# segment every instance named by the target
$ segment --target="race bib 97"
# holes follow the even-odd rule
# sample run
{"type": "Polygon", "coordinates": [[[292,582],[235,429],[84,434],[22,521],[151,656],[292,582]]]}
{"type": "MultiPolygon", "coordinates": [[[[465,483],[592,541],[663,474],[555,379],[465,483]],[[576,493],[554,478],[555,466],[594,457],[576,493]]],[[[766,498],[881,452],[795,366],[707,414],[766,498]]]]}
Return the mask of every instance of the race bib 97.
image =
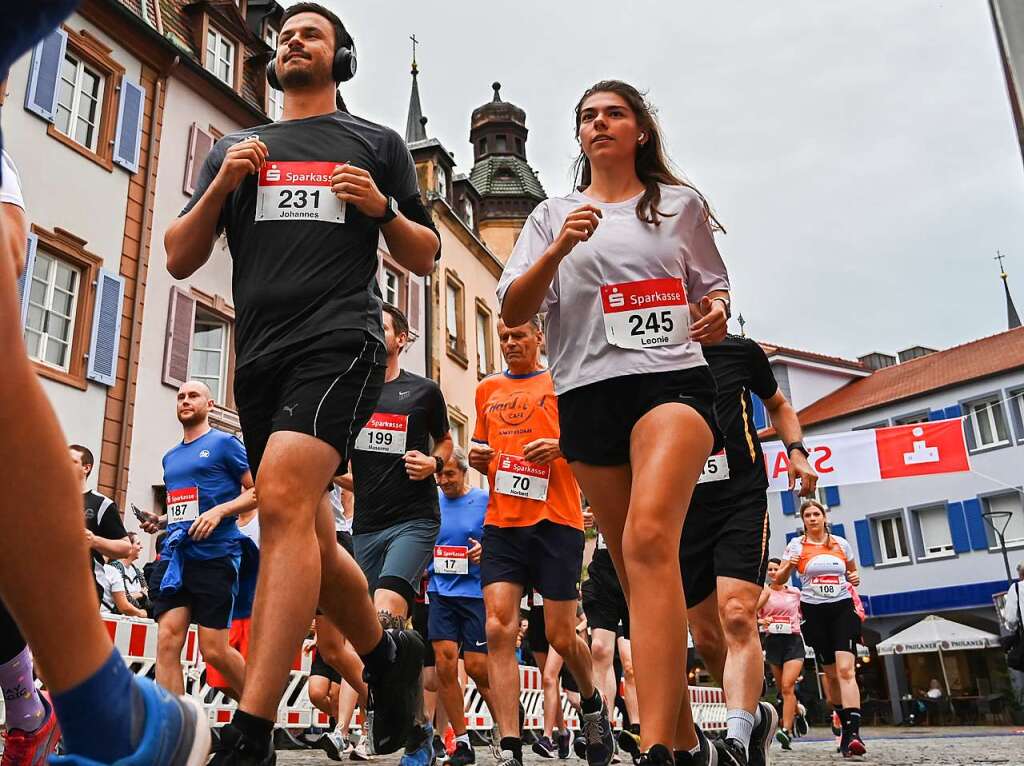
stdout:
{"type": "Polygon", "coordinates": [[[709,456],[704,468],[698,480],[697,484],[728,480],[730,477],[727,455],[723,452],[709,456]]]}
{"type": "Polygon", "coordinates": [[[199,515],[199,495],[197,486],[167,491],[167,520],[168,524],[180,522],[190,522],[196,520],[199,515]]]}
{"type": "Polygon", "coordinates": [[[409,416],[383,413],[374,413],[366,425],[359,433],[355,441],[355,449],[370,452],[396,454],[405,454],[406,448],[408,421],[409,416]]]}
{"type": "Polygon", "coordinates": [[[780,621],[774,620],[767,625],[767,633],[777,635],[790,635],[793,633],[792,624],[788,621],[780,621]]]}
{"type": "Polygon", "coordinates": [[[467,546],[439,546],[434,547],[434,575],[466,575],[469,571],[468,550],[467,546]]]}
{"type": "Polygon", "coordinates": [[[495,479],[495,491],[501,494],[532,500],[546,501],[551,470],[551,465],[542,466],[530,462],[521,457],[500,454],[495,479]]]}
{"type": "Polygon", "coordinates": [[[689,341],[689,311],[682,280],[678,278],[663,278],[601,286],[601,295],[606,337],[609,344],[625,349],[641,349],[683,344],[689,341]]]}
{"type": "Polygon", "coordinates": [[[340,223],[345,223],[346,206],[331,190],[331,178],[338,163],[326,162],[267,162],[260,171],[255,218],[256,222],[275,220],[307,220],[340,223]]]}

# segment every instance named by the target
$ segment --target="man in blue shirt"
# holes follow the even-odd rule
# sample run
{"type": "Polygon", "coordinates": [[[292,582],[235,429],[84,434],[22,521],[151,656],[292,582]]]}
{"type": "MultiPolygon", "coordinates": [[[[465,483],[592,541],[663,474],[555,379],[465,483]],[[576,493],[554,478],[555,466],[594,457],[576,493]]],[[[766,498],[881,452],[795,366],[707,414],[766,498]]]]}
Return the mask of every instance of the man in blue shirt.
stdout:
{"type": "Polygon", "coordinates": [[[466,479],[469,463],[464,451],[457,446],[439,474],[441,524],[435,546],[429,587],[428,633],[434,648],[440,697],[456,735],[456,748],[448,762],[452,766],[464,766],[475,763],[475,755],[466,730],[463,693],[459,685],[458,664],[461,648],[467,674],[474,680],[481,695],[490,707],[486,654],[487,648],[485,625],[486,620],[480,575],[481,540],[489,493],[468,486],[466,479]]]}
{"type": "Polygon", "coordinates": [[[167,513],[158,520],[169,529],[150,583],[154,618],[158,623],[157,682],[174,693],[184,692],[180,657],[190,623],[199,625],[199,646],[205,662],[217,669],[227,681],[232,691],[240,696],[245,675],[245,663],[240,653],[229,644],[229,629],[240,579],[254,576],[255,544],[237,528],[237,514],[256,508],[254,487],[243,445],[236,437],[211,427],[208,416],[214,404],[209,388],[201,382],[188,381],[178,389],[177,415],[183,429],[183,440],[163,457],[164,480],[167,492],[167,513]]]}

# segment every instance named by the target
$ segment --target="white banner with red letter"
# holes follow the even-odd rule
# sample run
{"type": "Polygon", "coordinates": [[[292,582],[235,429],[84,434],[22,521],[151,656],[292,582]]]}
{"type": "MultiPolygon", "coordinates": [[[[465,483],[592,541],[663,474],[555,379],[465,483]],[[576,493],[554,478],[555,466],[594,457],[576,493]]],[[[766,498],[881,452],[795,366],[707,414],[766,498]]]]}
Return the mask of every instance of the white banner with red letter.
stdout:
{"type": "MultiPolygon", "coordinates": [[[[971,470],[961,418],[917,424],[846,432],[829,435],[807,437],[803,442],[810,454],[809,462],[818,475],[820,486],[836,486],[880,481],[886,479],[922,476],[971,470]]],[[[774,441],[762,445],[770,490],[788,490],[788,456],[782,442],[774,441]]]]}

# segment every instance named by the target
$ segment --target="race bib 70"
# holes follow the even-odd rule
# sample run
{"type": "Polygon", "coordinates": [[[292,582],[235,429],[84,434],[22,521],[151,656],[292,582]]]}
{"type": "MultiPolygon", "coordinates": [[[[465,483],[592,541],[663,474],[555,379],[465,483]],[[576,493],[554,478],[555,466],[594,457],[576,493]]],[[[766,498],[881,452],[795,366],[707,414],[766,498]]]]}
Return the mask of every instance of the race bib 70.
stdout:
{"type": "Polygon", "coordinates": [[[332,191],[331,179],[338,163],[328,162],[268,162],[260,169],[255,219],[257,222],[275,220],[306,220],[339,223],[345,223],[346,206],[332,191]]]}
{"type": "Polygon", "coordinates": [[[500,454],[495,479],[495,491],[501,494],[532,500],[546,501],[551,470],[551,465],[542,466],[530,462],[521,457],[504,454],[500,454]]]}
{"type": "Polygon", "coordinates": [[[641,349],[683,344],[689,342],[689,310],[682,280],[678,278],[662,278],[601,286],[601,296],[606,336],[608,344],[627,349],[641,349]]]}

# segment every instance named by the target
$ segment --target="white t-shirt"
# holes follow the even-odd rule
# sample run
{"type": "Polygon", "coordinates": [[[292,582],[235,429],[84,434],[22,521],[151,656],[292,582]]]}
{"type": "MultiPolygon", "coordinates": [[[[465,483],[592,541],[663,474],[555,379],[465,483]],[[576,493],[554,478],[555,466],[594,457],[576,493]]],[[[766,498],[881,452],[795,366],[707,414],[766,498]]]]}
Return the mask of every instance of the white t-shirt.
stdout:
{"type": "Polygon", "coordinates": [[[852,598],[846,577],[848,562],[853,561],[853,554],[851,546],[845,538],[830,534],[823,543],[814,543],[806,539],[803,535],[793,538],[787,546],[782,559],[794,563],[801,581],[801,602],[811,604],[830,603],[852,598]]]}
{"type": "Polygon", "coordinates": [[[126,575],[122,576],[120,571],[112,564],[104,564],[104,573],[108,586],[104,588],[105,596],[109,589],[112,604],[112,594],[124,591],[127,595],[136,596],[144,592],[142,572],[133,564],[124,566],[126,575]]]}
{"type": "Polygon", "coordinates": [[[342,502],[341,490],[336,484],[329,493],[332,509],[334,513],[336,532],[346,532],[351,533],[352,527],[352,519],[346,516],[342,502]]]}
{"type": "Polygon", "coordinates": [[[0,204],[9,204],[14,205],[24,210],[25,206],[23,198],[19,174],[10,156],[6,150],[0,150],[0,204]]]}
{"type": "Polygon", "coordinates": [[[639,196],[621,203],[597,202],[580,193],[543,201],[528,218],[497,287],[498,300],[502,303],[510,285],[538,261],[559,233],[568,214],[586,203],[602,209],[603,216],[590,241],[579,243],[561,263],[540,310],[547,313],[546,333],[548,356],[557,395],[588,384],[629,374],[672,371],[706,365],[699,344],[688,339],[689,312],[684,305],[673,310],[671,326],[664,324],[664,304],[637,315],[640,326],[625,324],[625,336],[635,330],[637,339],[646,332],[676,331],[677,335],[666,345],[648,337],[644,348],[622,347],[621,342],[635,342],[622,335],[613,346],[608,325],[613,316],[624,322],[626,314],[606,312],[606,302],[614,293],[629,294],[639,289],[658,290],[664,297],[666,281],[684,289],[686,301],[695,305],[712,290],[729,290],[728,273],[719,253],[700,196],[688,187],[662,185],[659,209],[664,213],[658,226],[639,221],[635,211],[639,196]]]}
{"type": "Polygon", "coordinates": [[[251,539],[258,548],[260,545],[260,531],[259,516],[257,512],[245,525],[238,524],[239,531],[251,539]]]}

